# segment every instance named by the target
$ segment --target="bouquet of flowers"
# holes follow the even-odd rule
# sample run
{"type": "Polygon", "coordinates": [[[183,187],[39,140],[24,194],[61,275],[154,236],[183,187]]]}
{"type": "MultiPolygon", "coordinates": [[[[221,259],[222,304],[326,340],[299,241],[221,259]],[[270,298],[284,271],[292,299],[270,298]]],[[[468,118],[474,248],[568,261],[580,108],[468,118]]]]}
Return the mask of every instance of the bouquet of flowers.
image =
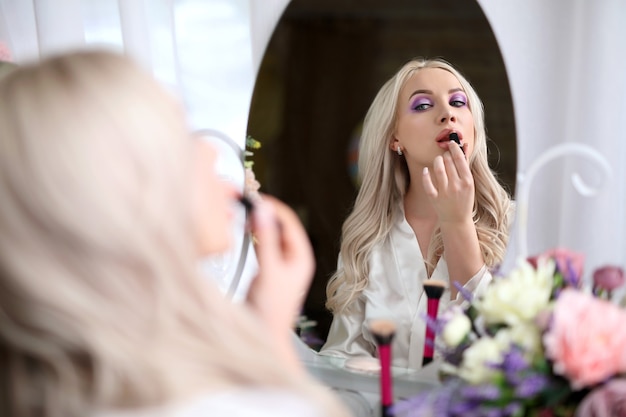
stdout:
{"type": "Polygon", "coordinates": [[[519,417],[526,416],[549,417],[579,416],[584,417],[605,417],[626,416],[626,311],[614,291],[624,284],[624,275],[621,267],[605,266],[593,272],[593,282],[583,286],[583,255],[561,250],[553,250],[535,258],[522,261],[508,276],[495,278],[482,296],[472,299],[470,294],[464,294],[468,302],[466,307],[455,306],[442,313],[437,321],[429,323],[438,334],[436,347],[442,356],[441,372],[442,386],[398,403],[395,407],[395,416],[458,416],[519,417]]]}

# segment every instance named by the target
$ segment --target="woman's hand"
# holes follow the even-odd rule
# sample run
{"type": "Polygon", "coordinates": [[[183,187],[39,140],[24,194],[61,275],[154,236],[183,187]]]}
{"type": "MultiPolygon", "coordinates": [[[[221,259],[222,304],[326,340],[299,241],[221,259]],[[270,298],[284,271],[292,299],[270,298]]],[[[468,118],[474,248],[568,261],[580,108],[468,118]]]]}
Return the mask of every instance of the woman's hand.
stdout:
{"type": "Polygon", "coordinates": [[[439,221],[443,223],[457,223],[464,222],[471,218],[474,202],[474,181],[465,155],[457,143],[450,141],[449,150],[442,156],[437,156],[433,163],[432,175],[426,167],[423,174],[423,186],[438,215],[439,221]]]}
{"type": "Polygon", "coordinates": [[[247,298],[250,306],[268,326],[274,336],[290,335],[310,285],[314,271],[314,261],[313,252],[307,235],[300,221],[291,208],[274,198],[265,195],[256,205],[253,212],[252,231],[257,239],[256,251],[259,264],[259,273],[252,283],[247,298]]]}
{"type": "MultiPolygon", "coordinates": [[[[450,283],[457,280],[462,286],[483,267],[484,262],[475,226],[472,217],[475,189],[473,178],[465,155],[456,143],[450,142],[449,151],[442,156],[436,157],[433,164],[434,182],[428,170],[424,169],[423,182],[424,188],[439,217],[439,222],[450,279],[450,283]]],[[[457,295],[457,287],[451,286],[450,290],[453,300],[457,295]]]]}

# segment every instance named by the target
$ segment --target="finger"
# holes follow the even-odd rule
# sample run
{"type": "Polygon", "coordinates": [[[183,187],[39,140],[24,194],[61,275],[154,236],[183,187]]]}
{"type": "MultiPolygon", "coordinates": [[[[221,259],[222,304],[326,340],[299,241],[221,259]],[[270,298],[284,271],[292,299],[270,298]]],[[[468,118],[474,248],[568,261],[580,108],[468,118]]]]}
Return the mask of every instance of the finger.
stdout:
{"type": "Polygon", "coordinates": [[[436,198],[438,194],[437,190],[434,184],[433,184],[431,176],[428,167],[424,167],[423,171],[422,180],[423,186],[426,193],[426,194],[432,198],[436,198]]]}
{"type": "Polygon", "coordinates": [[[305,231],[295,212],[285,204],[270,196],[264,195],[258,207],[258,214],[255,208],[255,225],[253,229],[258,236],[259,243],[257,249],[257,254],[260,263],[266,262],[269,266],[272,262],[282,261],[293,262],[301,262],[303,267],[309,270],[313,270],[313,260],[312,249],[305,231]],[[257,226],[257,215],[259,221],[257,226]],[[269,211],[270,216],[266,217],[269,211]]]}
{"type": "Polygon", "coordinates": [[[456,142],[451,142],[449,146],[450,155],[451,154],[455,164],[457,173],[458,173],[459,177],[464,177],[471,174],[468,163],[467,158],[460,146],[455,143],[456,142]]]}
{"type": "Polygon", "coordinates": [[[448,185],[448,179],[444,162],[444,158],[441,156],[437,156],[433,162],[433,167],[435,182],[437,185],[438,192],[442,192],[447,189],[448,185]]]}
{"type": "Polygon", "coordinates": [[[256,250],[258,260],[261,265],[270,265],[278,259],[280,252],[278,248],[280,244],[280,239],[274,206],[263,198],[255,203],[253,212],[252,225],[251,229],[257,241],[256,250]]]}
{"type": "Polygon", "coordinates": [[[446,152],[443,156],[444,164],[447,177],[449,182],[453,184],[458,182],[459,178],[459,174],[454,160],[450,152],[446,152]]]}
{"type": "Polygon", "coordinates": [[[275,199],[273,201],[277,216],[277,220],[281,225],[281,246],[283,258],[287,260],[302,260],[308,262],[310,257],[312,260],[312,249],[304,227],[295,213],[289,206],[275,199]]]}

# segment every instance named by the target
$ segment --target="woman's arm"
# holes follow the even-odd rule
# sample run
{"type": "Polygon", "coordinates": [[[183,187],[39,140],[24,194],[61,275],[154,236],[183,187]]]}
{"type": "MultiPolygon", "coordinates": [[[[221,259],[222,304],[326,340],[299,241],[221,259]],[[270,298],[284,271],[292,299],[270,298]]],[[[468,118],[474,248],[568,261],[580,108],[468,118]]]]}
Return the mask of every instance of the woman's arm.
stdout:
{"type": "Polygon", "coordinates": [[[482,269],[485,264],[481,250],[472,216],[475,189],[472,175],[465,156],[458,145],[450,143],[449,151],[442,156],[438,156],[433,163],[434,183],[428,170],[424,170],[423,181],[424,188],[437,212],[444,246],[444,254],[450,277],[452,299],[457,297],[457,290],[452,282],[457,281],[463,286],[482,269]]]}

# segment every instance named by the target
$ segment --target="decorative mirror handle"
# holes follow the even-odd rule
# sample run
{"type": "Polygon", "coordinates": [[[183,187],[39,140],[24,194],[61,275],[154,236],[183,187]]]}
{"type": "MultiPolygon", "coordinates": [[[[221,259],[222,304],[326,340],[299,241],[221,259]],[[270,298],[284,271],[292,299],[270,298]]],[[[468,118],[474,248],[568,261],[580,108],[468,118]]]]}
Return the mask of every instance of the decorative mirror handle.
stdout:
{"type": "MultiPolygon", "coordinates": [[[[528,228],[528,212],[531,186],[536,175],[539,170],[553,160],[559,157],[570,155],[579,155],[597,163],[601,170],[604,174],[606,179],[612,176],[612,169],[607,159],[601,154],[590,146],[577,143],[565,143],[552,147],[540,155],[530,166],[527,171],[526,176],[518,172],[518,183],[519,191],[517,197],[517,222],[518,256],[524,259],[528,257],[528,240],[527,236],[528,228]]],[[[600,187],[593,187],[586,184],[578,173],[573,173],[571,179],[575,190],[581,195],[585,197],[590,197],[596,194],[600,187]]]]}

